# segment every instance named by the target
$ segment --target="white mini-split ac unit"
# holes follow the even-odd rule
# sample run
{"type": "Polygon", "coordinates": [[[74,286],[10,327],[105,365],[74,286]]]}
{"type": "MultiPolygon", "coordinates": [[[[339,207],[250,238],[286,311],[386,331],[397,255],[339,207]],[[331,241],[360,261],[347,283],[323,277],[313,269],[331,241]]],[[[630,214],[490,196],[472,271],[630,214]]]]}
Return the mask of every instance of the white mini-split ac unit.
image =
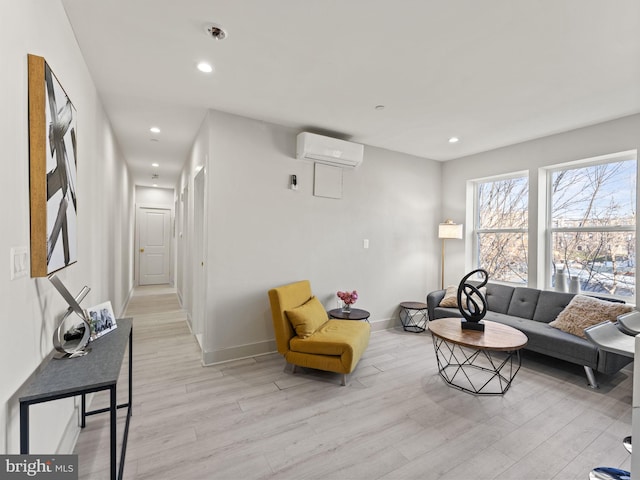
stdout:
{"type": "Polygon", "coordinates": [[[307,132],[303,132],[297,135],[297,141],[296,158],[302,159],[335,166],[346,167],[358,167],[362,162],[364,149],[363,145],[307,132]]]}

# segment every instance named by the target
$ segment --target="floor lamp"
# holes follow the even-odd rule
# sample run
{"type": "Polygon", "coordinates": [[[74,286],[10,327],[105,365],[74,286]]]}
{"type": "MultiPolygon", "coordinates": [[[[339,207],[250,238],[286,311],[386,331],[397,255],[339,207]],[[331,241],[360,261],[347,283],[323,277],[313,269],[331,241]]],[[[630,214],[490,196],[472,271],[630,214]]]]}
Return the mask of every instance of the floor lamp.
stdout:
{"type": "Polygon", "coordinates": [[[445,259],[445,239],[463,239],[463,224],[456,224],[451,220],[449,219],[442,223],[439,224],[438,233],[438,238],[442,239],[441,270],[441,288],[444,289],[444,281],[445,259]]]}

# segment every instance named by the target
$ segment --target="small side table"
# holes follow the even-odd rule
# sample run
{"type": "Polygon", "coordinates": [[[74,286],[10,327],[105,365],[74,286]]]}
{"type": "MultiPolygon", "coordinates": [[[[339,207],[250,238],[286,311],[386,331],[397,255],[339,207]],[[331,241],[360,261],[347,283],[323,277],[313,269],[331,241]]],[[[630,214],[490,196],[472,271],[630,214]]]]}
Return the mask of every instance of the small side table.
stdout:
{"type": "Polygon", "coordinates": [[[369,323],[370,312],[365,310],[352,308],[350,312],[343,312],[341,308],[337,308],[328,311],[329,317],[334,319],[353,320],[364,320],[369,323]]]}
{"type": "Polygon", "coordinates": [[[426,303],[418,302],[402,302],[400,305],[400,311],[399,315],[404,330],[415,333],[425,332],[428,320],[428,312],[426,303]]]}

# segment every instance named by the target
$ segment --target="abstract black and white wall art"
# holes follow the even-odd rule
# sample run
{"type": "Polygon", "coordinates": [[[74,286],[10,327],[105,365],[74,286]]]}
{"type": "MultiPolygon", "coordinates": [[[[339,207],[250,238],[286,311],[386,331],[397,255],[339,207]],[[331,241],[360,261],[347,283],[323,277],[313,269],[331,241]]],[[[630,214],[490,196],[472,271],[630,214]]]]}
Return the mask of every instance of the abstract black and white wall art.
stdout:
{"type": "Polygon", "coordinates": [[[46,276],[77,261],[77,209],[76,186],[76,111],[71,101],[43,57],[28,55],[29,73],[29,113],[31,248],[31,277],[46,276]]]}

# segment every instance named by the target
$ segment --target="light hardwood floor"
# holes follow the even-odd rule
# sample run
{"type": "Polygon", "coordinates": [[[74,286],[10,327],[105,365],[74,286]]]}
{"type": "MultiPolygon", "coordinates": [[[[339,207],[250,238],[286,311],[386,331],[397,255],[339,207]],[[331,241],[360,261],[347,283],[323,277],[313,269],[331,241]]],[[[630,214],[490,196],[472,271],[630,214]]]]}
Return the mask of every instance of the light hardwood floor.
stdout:
{"type": "MultiPolygon", "coordinates": [[[[284,372],[284,360],[276,353],[203,368],[198,347],[190,332],[174,292],[166,287],[138,287],[126,313],[134,318],[134,399],[124,478],[129,479],[462,479],[585,479],[595,465],[630,469],[630,457],[621,445],[623,437],[630,434],[631,417],[632,371],[630,367],[611,377],[599,376],[600,390],[589,389],[581,368],[528,353],[511,389],[504,396],[478,397],[447,387],[438,376],[431,335],[404,332],[400,329],[375,332],[349,386],[341,388],[339,375],[307,370],[293,375],[284,372]]],[[[108,479],[108,414],[90,417],[77,442],[81,479],[108,479]]],[[[126,400],[126,364],[118,400],[126,400]]],[[[107,397],[97,394],[92,407],[106,405],[107,397]]]]}

